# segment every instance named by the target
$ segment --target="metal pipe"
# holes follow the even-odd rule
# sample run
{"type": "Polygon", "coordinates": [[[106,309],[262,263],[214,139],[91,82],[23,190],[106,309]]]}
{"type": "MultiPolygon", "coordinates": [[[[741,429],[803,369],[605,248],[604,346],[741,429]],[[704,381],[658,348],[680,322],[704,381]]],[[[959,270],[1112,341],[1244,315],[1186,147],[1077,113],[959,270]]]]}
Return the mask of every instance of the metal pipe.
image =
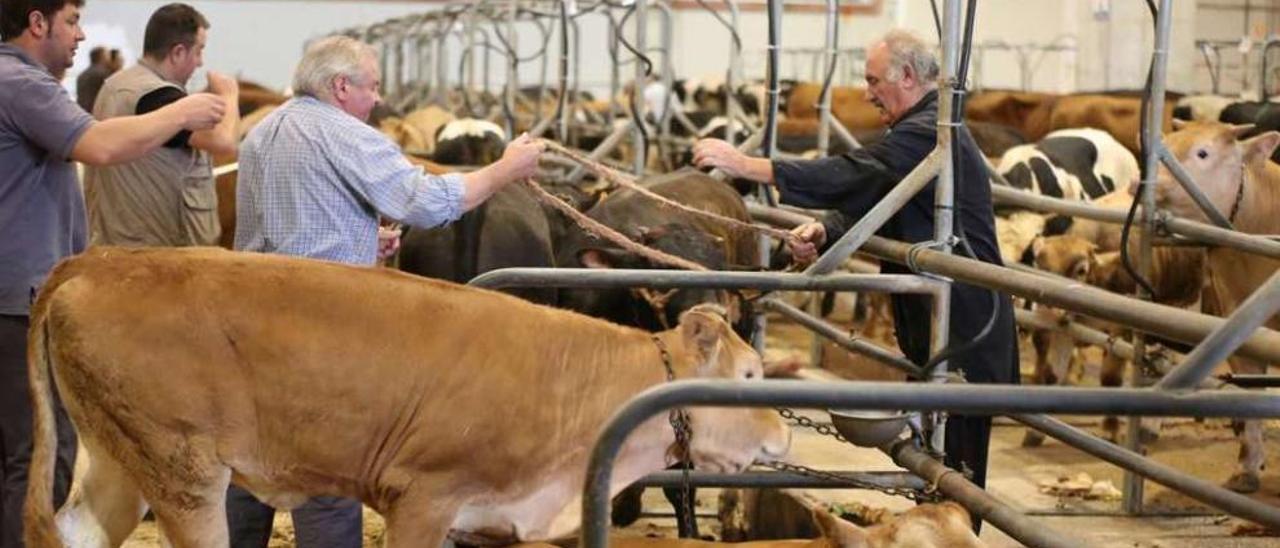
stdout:
{"type": "MultiPolygon", "coordinates": [[[[597,147],[588,154],[589,158],[594,161],[599,161],[606,156],[616,148],[632,129],[634,120],[613,129],[612,133],[605,138],[597,147]]],[[[567,180],[572,183],[578,182],[586,175],[587,171],[585,167],[579,165],[572,170],[567,177],[567,180]]]]}
{"type": "Polygon", "coordinates": [[[761,302],[765,308],[779,313],[809,329],[816,334],[831,341],[845,349],[868,357],[904,372],[913,378],[919,379],[924,375],[918,366],[903,356],[878,345],[853,336],[830,324],[816,317],[775,299],[767,299],[761,302]]]}
{"type": "Polygon", "coordinates": [[[1237,309],[1229,316],[1223,324],[1195,347],[1187,356],[1186,360],[1169,372],[1155,385],[1157,389],[1172,389],[1192,387],[1209,376],[1214,368],[1234,353],[1253,331],[1266,324],[1280,309],[1280,271],[1277,271],[1237,309]]]}
{"type": "Polygon", "coordinates": [[[670,122],[678,109],[673,101],[674,69],[671,56],[673,45],[673,17],[671,8],[664,0],[660,0],[655,3],[661,14],[661,32],[660,37],[662,44],[661,49],[663,63],[662,67],[661,80],[663,87],[663,105],[658,126],[661,137],[666,138],[671,137],[671,126],[670,122]]]}
{"type": "Polygon", "coordinates": [[[630,433],[650,418],[673,407],[692,406],[725,406],[819,408],[894,410],[951,411],[964,414],[1003,414],[1037,412],[1079,414],[1119,414],[1189,416],[1230,416],[1244,418],[1280,417],[1280,397],[1237,391],[1231,393],[1177,392],[1115,388],[1110,389],[983,385],[942,385],[931,383],[768,381],[683,380],[655,386],[635,396],[609,420],[596,442],[588,464],[583,498],[582,545],[588,548],[600,548],[608,546],[609,490],[615,457],[630,433]]]}
{"type": "Polygon", "coordinates": [[[506,116],[506,126],[507,135],[512,138],[516,137],[517,125],[515,118],[515,103],[518,92],[518,65],[519,61],[518,40],[516,32],[516,20],[519,8],[519,0],[510,0],[507,24],[507,33],[506,42],[509,46],[507,69],[507,82],[504,101],[504,109],[506,116]]]}
{"type": "Polygon", "coordinates": [[[1071,426],[1055,418],[1042,415],[1013,415],[1014,419],[1080,450],[1142,476],[1230,514],[1274,528],[1280,529],[1280,509],[1169,467],[1071,426]]]}
{"type": "Polygon", "coordinates": [[[666,289],[678,288],[701,289],[742,289],[820,291],[867,291],[922,294],[935,294],[944,283],[913,275],[885,275],[839,274],[820,277],[772,272],[741,272],[626,269],[552,268],[505,268],[484,273],[471,280],[469,285],[494,289],[512,287],[643,288],[666,289]]]}
{"type": "Polygon", "coordinates": [[[826,27],[825,44],[827,52],[821,81],[825,84],[821,99],[818,105],[819,121],[817,140],[818,151],[821,157],[828,156],[832,119],[831,109],[832,95],[831,82],[825,77],[832,72],[836,63],[836,38],[838,14],[836,8],[836,0],[826,0],[826,27]]]}
{"type": "MultiPolygon", "coordinates": [[[[922,490],[928,487],[925,481],[910,473],[898,472],[851,472],[825,471],[824,474],[848,479],[843,481],[788,472],[769,472],[749,471],[732,474],[727,474],[690,471],[687,483],[692,487],[737,488],[813,488],[842,489],[859,488],[858,485],[868,485],[883,489],[903,489],[922,490]]],[[[647,487],[681,487],[684,483],[683,472],[668,470],[651,473],[635,483],[647,487]]]]}
{"type": "Polygon", "coordinates": [[[1211,222],[1221,228],[1229,230],[1235,229],[1231,223],[1211,202],[1191,176],[1162,142],[1153,145],[1159,158],[1168,168],[1174,178],[1184,189],[1211,222]]]}
{"type": "Polygon", "coordinates": [[[840,266],[852,253],[856,251],[908,202],[937,176],[942,168],[943,162],[950,162],[949,158],[944,158],[941,149],[936,148],[848,231],[843,235],[805,271],[805,274],[816,275],[830,273],[840,266]]]}
{"type": "MultiPolygon", "coordinates": [[[[918,252],[916,264],[923,270],[965,282],[1001,290],[1036,301],[1072,311],[1105,318],[1109,321],[1153,334],[1189,343],[1197,343],[1224,323],[1222,319],[1181,309],[1120,296],[1082,284],[1065,284],[1049,278],[1023,273],[965,258],[945,255],[928,250],[918,252]]],[[[1240,347],[1239,354],[1270,362],[1280,361],[1280,332],[1263,328],[1258,330],[1240,347]]],[[[868,253],[890,261],[905,263],[910,244],[872,236],[863,248],[868,253]]]]}
{"type": "MultiPolygon", "coordinates": [[[[765,157],[772,159],[777,154],[777,121],[780,98],[779,93],[780,86],[779,75],[780,68],[779,51],[781,47],[782,0],[768,0],[768,38],[769,50],[768,103],[762,144],[765,157]]],[[[763,185],[761,189],[766,203],[773,203],[773,197],[763,185]]]]}
{"type": "MultiPolygon", "coordinates": [[[[1157,217],[1159,225],[1171,233],[1213,245],[1228,247],[1280,260],[1280,243],[1264,236],[1223,229],[1212,225],[1175,217],[1163,211],[1157,217]]],[[[1099,207],[1088,203],[1071,201],[1034,194],[1007,186],[991,185],[992,198],[996,203],[1115,224],[1123,224],[1127,216],[1125,210],[1099,207]]]]}
{"type": "Polygon", "coordinates": [[[1081,540],[1068,537],[1042,523],[1030,519],[994,497],[968,480],[963,475],[932,458],[923,451],[915,447],[911,440],[903,440],[883,449],[898,465],[916,474],[938,488],[941,492],[962,505],[976,517],[988,522],[1021,543],[1035,548],[1048,547],[1072,547],[1085,545],[1081,540]]]}
{"type": "MultiPolygon", "coordinates": [[[[632,107],[635,118],[632,129],[633,149],[633,170],[637,176],[643,176],[647,158],[647,145],[643,126],[645,122],[643,94],[646,84],[645,64],[637,57],[635,64],[635,75],[633,84],[632,107]]],[[[647,0],[636,0],[634,7],[635,11],[635,48],[638,56],[646,52],[647,36],[647,21],[648,15],[647,0]]]]}

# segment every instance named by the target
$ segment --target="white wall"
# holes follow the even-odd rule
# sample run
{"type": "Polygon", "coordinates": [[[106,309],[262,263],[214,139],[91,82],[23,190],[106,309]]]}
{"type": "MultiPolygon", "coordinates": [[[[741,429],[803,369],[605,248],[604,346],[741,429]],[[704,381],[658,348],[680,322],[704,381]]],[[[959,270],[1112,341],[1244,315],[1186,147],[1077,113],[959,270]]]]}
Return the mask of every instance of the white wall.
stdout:
{"type": "MultiPolygon", "coordinates": [[[[997,40],[1017,46],[1056,43],[1075,47],[1076,51],[1057,52],[1027,51],[1021,56],[1013,51],[974,52],[971,82],[980,86],[1055,91],[1138,88],[1142,83],[1152,44],[1151,22],[1144,2],[1133,0],[985,0],[979,4],[974,41],[979,44],[997,40]]],[[[286,85],[305,41],[333,30],[437,8],[428,3],[406,1],[198,0],[191,2],[213,23],[205,66],[280,88],[286,85]]],[[[1169,89],[1188,91],[1208,89],[1208,80],[1193,41],[1202,37],[1239,38],[1243,22],[1238,12],[1199,9],[1196,2],[1175,1],[1174,45],[1169,66],[1169,89]]],[[[673,62],[678,76],[723,75],[728,63],[729,35],[709,14],[699,10],[678,10],[674,15],[673,62]]],[[[103,42],[124,48],[131,59],[138,55],[147,18],[164,0],[90,0],[83,12],[88,38],[81,48],[83,57],[93,45],[103,42]]],[[[929,0],[882,0],[881,14],[842,16],[840,47],[859,47],[897,24],[915,30],[930,39],[935,35],[929,0]]],[[[582,41],[581,84],[597,91],[608,88],[610,64],[606,48],[607,27],[601,15],[581,17],[582,41]]],[[[744,70],[749,77],[763,77],[768,18],[762,11],[743,12],[739,26],[745,49],[744,70]]],[[[784,48],[821,48],[826,33],[823,13],[786,13],[781,33],[784,48]]],[[[811,78],[810,58],[783,56],[782,77],[811,78]]],[[[528,23],[520,25],[517,48],[526,55],[539,48],[540,37],[528,23]]],[[[1270,32],[1278,21],[1276,12],[1256,10],[1249,23],[1270,32]]],[[[521,64],[520,79],[523,85],[539,83],[539,62],[521,64]]],[[[651,8],[648,33],[651,47],[657,46],[661,31],[658,11],[651,8]]],[[[505,67],[495,54],[490,68],[492,88],[505,82],[505,67]]],[[[839,82],[860,78],[860,67],[841,66],[839,82]]],[[[558,39],[553,35],[548,77],[554,83],[558,39]]],[[[457,59],[461,44],[452,39],[449,57],[457,59]]],[[[628,66],[622,68],[623,82],[630,80],[635,70],[628,66]]],[[[1219,4],[1242,3],[1246,0],[1199,0],[1219,4]]],[[[457,80],[457,69],[450,69],[449,80],[457,80]]],[[[83,61],[70,71],[71,75],[84,66],[83,61]]],[[[630,37],[633,21],[624,32],[630,37]]]]}

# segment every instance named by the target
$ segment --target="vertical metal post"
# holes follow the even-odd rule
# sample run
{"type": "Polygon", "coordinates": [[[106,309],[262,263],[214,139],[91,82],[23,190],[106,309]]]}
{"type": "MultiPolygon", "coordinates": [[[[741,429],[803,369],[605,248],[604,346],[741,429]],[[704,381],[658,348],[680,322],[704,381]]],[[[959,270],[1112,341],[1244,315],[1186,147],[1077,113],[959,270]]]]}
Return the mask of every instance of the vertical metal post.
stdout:
{"type": "Polygon", "coordinates": [[[677,107],[673,101],[674,69],[672,65],[671,55],[673,44],[673,17],[671,8],[667,2],[660,0],[654,4],[661,12],[661,39],[662,71],[660,75],[663,86],[663,106],[660,113],[654,113],[658,120],[660,143],[668,143],[671,135],[671,120],[677,107]]]}
{"type": "MultiPolygon", "coordinates": [[[[940,244],[939,251],[948,254],[952,252],[954,190],[955,168],[952,152],[951,117],[955,104],[951,88],[957,72],[961,43],[960,39],[962,0],[946,0],[944,10],[941,65],[938,122],[938,150],[941,161],[935,189],[934,240],[940,244]]],[[[951,285],[940,287],[933,304],[931,353],[935,354],[945,349],[949,341],[951,298],[951,285]]],[[[945,423],[937,413],[931,416],[935,422],[930,441],[931,450],[942,455],[945,439],[945,423]]],[[[931,378],[932,382],[946,382],[948,363],[944,361],[935,368],[931,378]]]]}
{"type": "MultiPolygon", "coordinates": [[[[1156,227],[1154,187],[1158,173],[1165,94],[1168,55],[1172,17],[1172,0],[1161,0],[1159,9],[1156,15],[1156,28],[1151,65],[1151,83],[1148,100],[1149,111],[1144,113],[1146,125],[1144,138],[1146,146],[1142,160],[1145,168],[1145,177],[1142,194],[1139,198],[1142,204],[1141,219],[1143,230],[1139,235],[1138,271],[1145,278],[1150,279],[1151,268],[1152,240],[1156,227]]],[[[1123,497],[1122,506],[1125,511],[1132,514],[1142,513],[1144,486],[1142,477],[1130,471],[1125,472],[1122,488],[1123,497]]],[[[1145,362],[1145,336],[1138,332],[1134,338],[1135,366],[1130,370],[1129,379],[1131,386],[1139,386],[1144,382],[1141,365],[1145,362]]],[[[1139,417],[1129,417],[1126,436],[1126,448],[1137,453],[1142,453],[1141,430],[1142,422],[1139,417]]],[[[1139,287],[1138,297],[1149,301],[1153,296],[1139,287]]]]}
{"type": "Polygon", "coordinates": [[[726,73],[725,84],[726,89],[725,114],[727,120],[725,141],[735,146],[738,126],[737,112],[734,108],[737,104],[735,92],[737,79],[736,68],[736,61],[740,60],[741,54],[739,42],[735,38],[741,37],[737,33],[739,26],[739,10],[736,0],[728,1],[730,13],[730,24],[732,28],[729,33],[730,47],[729,67],[726,73]]]}
{"type": "MultiPolygon", "coordinates": [[[[769,64],[770,68],[768,96],[769,102],[764,130],[765,139],[763,145],[763,151],[766,156],[771,159],[777,155],[777,122],[779,99],[779,84],[781,37],[782,0],[769,0],[768,4],[769,14],[769,64]]],[[[772,203],[772,195],[765,193],[769,199],[766,203],[772,203]]]]}
{"type": "Polygon", "coordinates": [[[465,34],[466,54],[463,56],[467,59],[465,87],[468,93],[476,89],[476,61],[477,55],[476,51],[477,43],[476,35],[479,13],[478,15],[479,4],[471,7],[467,15],[464,30],[465,34]]]}
{"type": "Polygon", "coordinates": [[[514,108],[518,91],[518,60],[519,56],[518,41],[516,30],[516,22],[519,6],[519,0],[510,0],[507,24],[507,31],[506,41],[510,49],[508,53],[510,57],[507,61],[507,83],[505,93],[505,99],[507,119],[506,131],[509,138],[516,137],[517,124],[515,118],[514,108]]]}
{"type": "MultiPolygon", "coordinates": [[[[637,176],[643,176],[646,163],[647,154],[644,128],[644,106],[643,95],[646,83],[645,65],[638,57],[635,62],[635,76],[633,84],[632,104],[636,124],[632,130],[634,162],[633,168],[637,176]]],[[[634,45],[637,52],[643,55],[646,50],[647,40],[647,21],[648,15],[647,0],[636,0],[635,9],[635,36],[634,45]]]]}
{"type": "Polygon", "coordinates": [[[611,56],[612,64],[610,74],[610,94],[609,98],[610,106],[607,117],[609,127],[611,131],[616,121],[617,113],[620,107],[618,100],[618,96],[621,88],[620,79],[619,51],[621,38],[615,26],[611,7],[607,7],[602,10],[608,21],[608,46],[611,56]]]}
{"type": "Polygon", "coordinates": [[[437,85],[434,94],[436,103],[448,107],[449,103],[448,66],[449,57],[447,43],[453,22],[446,18],[441,18],[439,22],[439,34],[434,61],[436,72],[436,81],[437,85]]]}
{"type": "MultiPolygon", "coordinates": [[[[831,73],[833,67],[837,61],[836,54],[836,28],[838,15],[837,11],[836,0],[827,0],[826,5],[827,18],[826,23],[826,36],[825,40],[826,52],[822,75],[818,81],[827,83],[826,75],[831,73]]],[[[817,138],[817,144],[820,157],[828,156],[832,120],[831,105],[833,93],[830,87],[826,87],[818,108],[820,121],[817,138]]]]}

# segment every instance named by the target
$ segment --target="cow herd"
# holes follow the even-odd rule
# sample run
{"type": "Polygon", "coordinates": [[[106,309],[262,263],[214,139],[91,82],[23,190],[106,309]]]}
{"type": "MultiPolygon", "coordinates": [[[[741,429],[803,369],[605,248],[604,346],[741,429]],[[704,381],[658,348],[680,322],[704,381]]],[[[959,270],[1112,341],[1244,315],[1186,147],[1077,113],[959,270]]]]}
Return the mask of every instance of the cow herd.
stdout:
{"type": "MultiPolygon", "coordinates": [[[[636,290],[511,289],[508,295],[422,279],[464,283],[483,273],[507,267],[646,269],[662,266],[591,233],[521,185],[511,185],[449,227],[407,230],[393,272],[216,251],[93,251],[56,269],[32,314],[39,416],[32,493],[30,516],[42,545],[59,545],[58,534],[81,545],[118,545],[149,506],[182,546],[225,545],[222,494],[232,480],[270,504],[287,507],[317,493],[356,497],[388,518],[388,546],[436,545],[448,535],[467,543],[498,544],[553,538],[575,527],[586,454],[601,424],[630,396],[667,378],[763,378],[761,358],[742,341],[751,334],[748,302],[732,292],[685,289],[655,297],[636,290]],[[92,463],[84,485],[54,520],[48,481],[53,423],[48,385],[56,380],[92,463]],[[160,298],[182,305],[159,314],[144,305],[160,298]],[[312,436],[294,426],[324,423],[312,436]],[[122,337],[124,326],[147,337],[122,337]],[[350,383],[351,376],[379,382],[350,383]]],[[[1140,99],[1132,94],[1054,94],[990,91],[967,98],[969,127],[1001,184],[1048,196],[1128,210],[1139,173],[1137,158],[1140,99]]],[[[1269,103],[1250,107],[1197,98],[1165,111],[1198,118],[1189,124],[1167,122],[1166,145],[1240,231],[1280,234],[1280,167],[1271,160],[1280,142],[1269,103]]],[[[643,91],[658,120],[684,118],[669,129],[676,138],[652,155],[644,187],[678,203],[749,223],[741,189],[684,166],[679,141],[725,133],[730,115],[744,131],[759,127],[764,94],[756,83],[734,90],[682,81],[673,90],[643,91]]],[[[715,270],[758,269],[763,261],[754,233],[706,221],[589,177],[581,183],[546,182],[545,188],[588,216],[639,243],[715,270]]],[[[785,453],[790,435],[775,413],[756,410],[693,408],[693,445],[679,449],[665,416],[644,426],[622,451],[612,491],[648,473],[687,460],[703,471],[735,471],[785,453]]],[[[1116,292],[1131,293],[1136,282],[1119,265],[1119,226],[998,207],[998,232],[1004,258],[1116,292]]],[[[1280,266],[1277,262],[1225,248],[1161,248],[1155,252],[1152,281],[1160,302],[1228,315],[1280,266]]],[[[372,122],[427,171],[438,173],[488,164],[500,157],[508,137],[501,117],[459,117],[457,108],[433,105],[406,112],[380,112],[372,122]]],[[[868,541],[876,532],[843,530],[817,517],[832,546],[977,546],[963,516],[932,517],[917,540],[868,541]]],[[[813,154],[817,132],[817,85],[789,84],[779,126],[779,146],[787,154],[813,154]]],[[[886,131],[860,89],[833,89],[833,114],[865,146],[886,131]]],[[[1261,424],[1251,420],[1243,428],[1240,468],[1228,483],[1239,492],[1257,491],[1263,457],[1261,424]]],[[[1204,216],[1163,168],[1155,191],[1161,207],[1190,219],[1204,216]]],[[[1048,335],[1036,334],[1036,383],[1059,382],[1049,354],[1076,354],[1048,335]]],[[[242,83],[241,110],[248,127],[285,98],[242,83]]],[[[234,238],[234,173],[218,178],[225,243],[234,238]]],[[[606,119],[608,106],[585,97],[572,103],[574,121],[606,119]]],[[[510,118],[520,130],[533,124],[535,97],[526,94],[510,118]]],[[[1124,363],[1108,355],[1102,384],[1118,386],[1124,363]]],[[[556,138],[586,146],[600,142],[601,132],[577,131],[556,138]]],[[[1268,364],[1232,357],[1235,372],[1264,372],[1268,364]]],[[[629,162],[635,151],[624,147],[604,161],[629,162]]],[[[1079,357],[1064,376],[1078,381],[1079,357]]],[[[832,154],[847,146],[833,138],[832,154]]]]}

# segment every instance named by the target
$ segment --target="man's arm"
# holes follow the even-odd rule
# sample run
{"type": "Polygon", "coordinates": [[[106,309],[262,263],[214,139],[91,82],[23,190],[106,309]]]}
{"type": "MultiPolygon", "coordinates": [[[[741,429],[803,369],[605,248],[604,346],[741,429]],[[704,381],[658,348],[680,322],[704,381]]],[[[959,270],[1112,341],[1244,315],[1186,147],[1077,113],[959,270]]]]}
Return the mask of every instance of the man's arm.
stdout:
{"type": "Polygon", "coordinates": [[[157,148],[182,130],[201,130],[214,127],[224,116],[226,105],[223,99],[211,94],[202,93],[190,96],[146,115],[113,118],[91,124],[71,150],[70,158],[89,165],[102,166],[134,160],[157,148]]]}
{"type": "Polygon", "coordinates": [[[484,202],[503,186],[512,182],[532,177],[536,172],[538,158],[543,149],[542,145],[534,142],[526,133],[509,143],[500,160],[481,169],[463,175],[465,187],[462,207],[464,211],[468,211],[484,202]]]}
{"type": "Polygon", "coordinates": [[[765,184],[774,184],[773,165],[769,159],[749,156],[739,151],[734,147],[723,140],[715,139],[702,139],[695,143],[693,150],[694,157],[693,162],[698,168],[714,168],[719,169],[731,178],[748,180],[765,184]]]}
{"type": "Polygon", "coordinates": [[[238,144],[236,133],[240,121],[238,84],[234,79],[210,70],[208,74],[209,86],[208,91],[222,98],[225,104],[225,114],[220,122],[211,129],[193,132],[190,137],[189,144],[193,147],[217,155],[229,156],[236,153],[238,144]]]}

